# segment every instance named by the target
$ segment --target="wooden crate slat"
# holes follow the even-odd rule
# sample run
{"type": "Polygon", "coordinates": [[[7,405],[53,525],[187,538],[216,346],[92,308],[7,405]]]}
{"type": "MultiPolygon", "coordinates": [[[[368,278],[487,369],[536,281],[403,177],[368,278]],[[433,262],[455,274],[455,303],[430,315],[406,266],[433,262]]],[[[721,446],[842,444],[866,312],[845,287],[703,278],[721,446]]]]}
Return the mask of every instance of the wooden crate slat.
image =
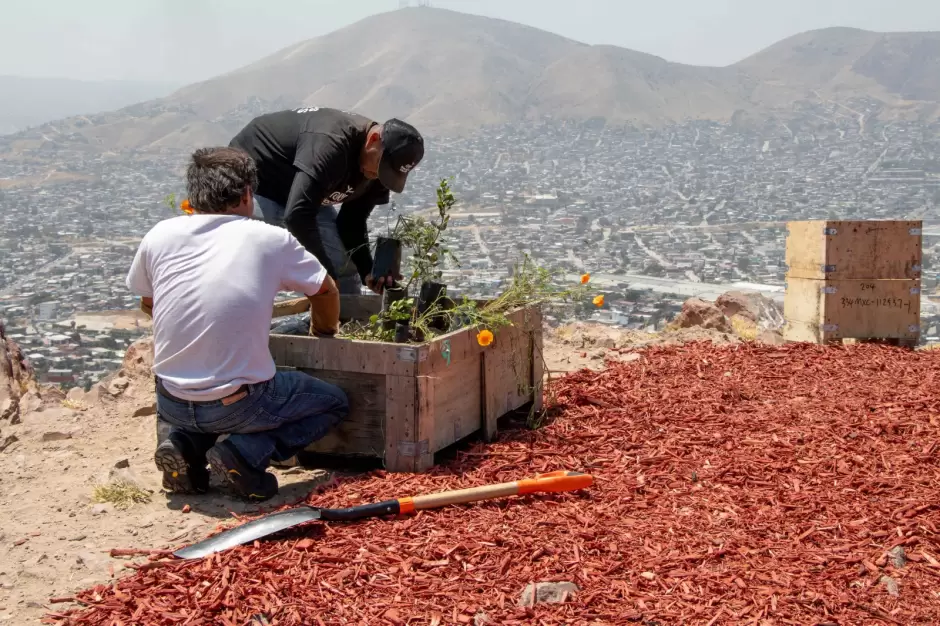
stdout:
{"type": "MultiPolygon", "coordinates": [[[[538,412],[543,409],[545,376],[545,363],[543,349],[543,337],[540,322],[537,330],[532,331],[531,335],[532,357],[531,355],[532,371],[533,401],[533,411],[538,412]]],[[[541,314],[539,318],[541,321],[541,314]]]]}
{"type": "Polygon", "coordinates": [[[855,221],[816,220],[810,221],[789,222],[786,249],[787,276],[794,278],[831,279],[912,279],[921,277],[922,251],[922,221],[869,220],[855,221]]]}
{"type": "Polygon", "coordinates": [[[427,358],[427,346],[417,346],[378,342],[358,341],[350,339],[336,338],[323,339],[309,336],[279,335],[272,334],[270,338],[271,349],[289,358],[291,365],[308,369],[325,369],[356,372],[372,374],[412,375],[416,373],[418,359],[427,358]]]}
{"type": "Polygon", "coordinates": [[[422,455],[421,444],[417,439],[416,406],[417,391],[416,380],[413,376],[386,376],[386,410],[384,427],[379,430],[385,440],[385,451],[384,458],[386,469],[397,472],[413,472],[416,468],[416,461],[422,455]]]}
{"type": "Polygon", "coordinates": [[[823,326],[818,323],[812,322],[800,322],[788,320],[785,325],[783,333],[785,340],[791,342],[800,342],[821,344],[836,338],[823,332],[823,326]]]}
{"type": "Polygon", "coordinates": [[[485,388],[486,392],[486,414],[485,421],[488,423],[532,400],[533,396],[532,373],[532,333],[523,327],[507,327],[500,330],[494,343],[490,348],[496,348],[498,343],[499,349],[489,350],[486,354],[485,388]]]}
{"type": "Polygon", "coordinates": [[[429,406],[434,420],[434,429],[431,441],[431,451],[435,453],[479,429],[482,410],[479,390],[481,385],[479,361],[481,347],[476,344],[476,331],[464,329],[437,339],[431,343],[428,361],[432,371],[421,376],[427,380],[426,388],[430,396],[429,406]]]}
{"type": "Polygon", "coordinates": [[[435,393],[435,386],[431,376],[422,374],[416,377],[416,388],[415,413],[416,429],[415,440],[418,445],[418,451],[414,463],[414,471],[420,472],[431,468],[434,463],[434,452],[431,448],[431,441],[435,434],[435,424],[437,417],[434,413],[435,393]]]}
{"type": "Polygon", "coordinates": [[[383,435],[388,411],[388,393],[385,381],[390,378],[411,378],[328,370],[312,370],[298,369],[312,376],[338,386],[346,392],[350,405],[350,411],[347,417],[323,438],[313,443],[308,449],[313,452],[324,453],[339,449],[346,455],[357,456],[382,457],[385,443],[383,435]]]}
{"type": "Polygon", "coordinates": [[[789,341],[803,341],[797,337],[816,336],[819,341],[841,338],[885,338],[916,339],[920,333],[920,280],[827,280],[788,278],[783,311],[788,324],[784,334],[789,341]]]}

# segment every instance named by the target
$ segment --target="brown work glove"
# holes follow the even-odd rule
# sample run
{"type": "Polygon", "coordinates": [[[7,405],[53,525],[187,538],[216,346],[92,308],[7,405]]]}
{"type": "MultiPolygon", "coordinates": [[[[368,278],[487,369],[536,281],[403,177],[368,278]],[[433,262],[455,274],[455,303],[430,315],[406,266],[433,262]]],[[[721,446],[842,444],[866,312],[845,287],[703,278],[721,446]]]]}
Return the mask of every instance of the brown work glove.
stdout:
{"type": "Polygon", "coordinates": [[[336,283],[328,276],[324,284],[326,288],[316,295],[307,296],[311,304],[310,313],[310,326],[309,331],[310,335],[333,336],[339,332],[340,298],[336,283]]]}
{"type": "Polygon", "coordinates": [[[140,301],[140,310],[146,314],[146,315],[152,319],[153,315],[152,305],[146,304],[142,298],[140,301]]]}

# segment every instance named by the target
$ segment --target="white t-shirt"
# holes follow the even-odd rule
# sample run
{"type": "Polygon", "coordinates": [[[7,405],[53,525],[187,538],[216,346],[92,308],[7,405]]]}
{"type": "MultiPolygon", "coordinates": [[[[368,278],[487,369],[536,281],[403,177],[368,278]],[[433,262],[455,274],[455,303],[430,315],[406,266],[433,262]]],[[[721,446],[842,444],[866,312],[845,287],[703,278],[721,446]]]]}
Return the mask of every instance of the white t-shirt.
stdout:
{"type": "Polygon", "coordinates": [[[274,300],[278,291],[295,291],[310,295],[318,292],[327,274],[323,266],[285,229],[240,216],[192,214],[161,221],[143,238],[125,281],[129,289],[140,296],[153,298],[154,356],[153,372],[161,378],[169,393],[183,400],[202,401],[217,400],[233,393],[242,385],[266,381],[275,375],[276,367],[269,350],[269,333],[274,300]]]}

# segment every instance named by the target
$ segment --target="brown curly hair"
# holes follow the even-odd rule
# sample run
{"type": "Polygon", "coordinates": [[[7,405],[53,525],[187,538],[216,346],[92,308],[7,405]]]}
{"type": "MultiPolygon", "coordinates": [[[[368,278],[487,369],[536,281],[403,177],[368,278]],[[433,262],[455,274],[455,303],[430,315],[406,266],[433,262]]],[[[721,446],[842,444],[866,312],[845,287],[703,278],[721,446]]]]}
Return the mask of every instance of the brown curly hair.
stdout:
{"type": "Polygon", "coordinates": [[[193,154],[186,173],[188,200],[195,210],[204,213],[223,213],[230,209],[238,206],[247,188],[250,194],[258,185],[257,167],[253,159],[244,151],[229,147],[198,148],[193,154]]]}

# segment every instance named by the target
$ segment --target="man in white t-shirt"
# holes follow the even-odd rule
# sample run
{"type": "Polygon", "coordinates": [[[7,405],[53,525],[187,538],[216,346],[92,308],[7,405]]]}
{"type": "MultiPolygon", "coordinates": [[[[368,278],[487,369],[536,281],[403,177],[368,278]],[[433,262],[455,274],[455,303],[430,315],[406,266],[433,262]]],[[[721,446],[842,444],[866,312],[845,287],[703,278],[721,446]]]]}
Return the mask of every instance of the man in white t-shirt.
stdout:
{"type": "Polygon", "coordinates": [[[172,492],[199,493],[208,490],[210,471],[243,498],[266,499],[278,493],[277,479],[266,471],[270,460],[286,460],[325,434],[348,414],[348,398],[340,388],[297,371],[277,372],[268,347],[271,313],[278,290],[306,293],[311,302],[311,333],[331,337],[339,328],[339,291],[321,264],[288,231],[251,219],[257,176],[255,163],[245,152],[232,148],[205,148],[194,152],[186,173],[189,201],[195,213],[161,221],[143,238],[127,277],[127,288],[142,297],[142,308],[152,312],[158,418],[172,425],[169,437],[156,448],[155,463],[163,473],[163,487],[172,492]]]}

